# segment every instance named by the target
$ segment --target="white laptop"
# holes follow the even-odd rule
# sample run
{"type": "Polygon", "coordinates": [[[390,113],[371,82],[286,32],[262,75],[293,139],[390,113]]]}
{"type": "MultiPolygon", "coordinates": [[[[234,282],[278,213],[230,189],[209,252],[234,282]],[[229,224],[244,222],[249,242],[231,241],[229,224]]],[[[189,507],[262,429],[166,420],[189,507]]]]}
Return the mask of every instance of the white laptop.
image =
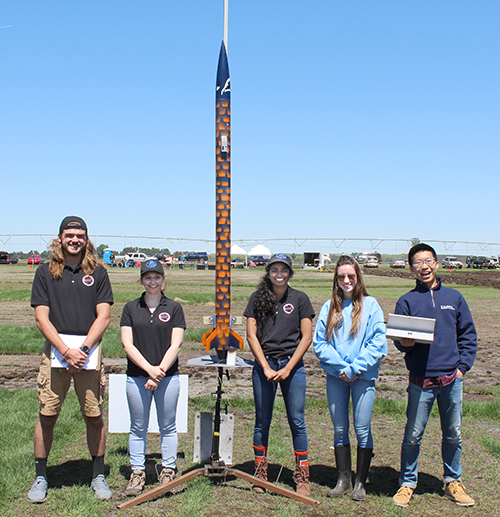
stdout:
{"type": "Polygon", "coordinates": [[[403,315],[389,314],[387,324],[387,337],[399,341],[403,338],[408,338],[415,339],[416,342],[429,344],[434,341],[434,337],[435,319],[409,316],[403,315]]]}

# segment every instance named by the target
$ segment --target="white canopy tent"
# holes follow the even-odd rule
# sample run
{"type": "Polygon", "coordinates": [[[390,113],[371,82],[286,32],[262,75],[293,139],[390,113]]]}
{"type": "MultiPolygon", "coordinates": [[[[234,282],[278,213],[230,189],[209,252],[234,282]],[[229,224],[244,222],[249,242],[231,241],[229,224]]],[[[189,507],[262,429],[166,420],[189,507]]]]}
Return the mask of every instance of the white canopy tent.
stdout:
{"type": "Polygon", "coordinates": [[[262,256],[266,259],[269,259],[271,256],[271,252],[268,248],[261,244],[258,244],[258,245],[251,249],[249,253],[251,255],[258,255],[262,256]]]}
{"type": "Polygon", "coordinates": [[[237,244],[233,244],[231,247],[231,255],[247,255],[247,252],[237,244]]]}
{"type": "Polygon", "coordinates": [[[245,268],[247,265],[247,258],[248,260],[247,252],[242,248],[236,244],[233,244],[231,247],[231,255],[244,255],[245,257],[245,268]]]}

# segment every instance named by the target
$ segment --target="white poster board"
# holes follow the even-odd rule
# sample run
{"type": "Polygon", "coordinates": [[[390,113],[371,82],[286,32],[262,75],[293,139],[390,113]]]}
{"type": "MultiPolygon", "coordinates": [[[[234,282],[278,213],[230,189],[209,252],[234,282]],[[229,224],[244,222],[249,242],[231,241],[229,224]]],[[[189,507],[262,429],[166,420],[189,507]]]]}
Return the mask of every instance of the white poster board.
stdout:
{"type": "MultiPolygon", "coordinates": [[[[109,374],[109,412],[108,433],[130,433],[130,419],[128,405],[126,395],[126,378],[128,377],[124,374],[109,374]]],[[[188,427],[187,423],[188,417],[188,375],[179,375],[180,385],[180,391],[176,416],[176,425],[178,433],[187,433],[188,427]]],[[[148,433],[159,433],[156,412],[156,405],[153,397],[151,406],[150,417],[148,429],[148,433]]]]}

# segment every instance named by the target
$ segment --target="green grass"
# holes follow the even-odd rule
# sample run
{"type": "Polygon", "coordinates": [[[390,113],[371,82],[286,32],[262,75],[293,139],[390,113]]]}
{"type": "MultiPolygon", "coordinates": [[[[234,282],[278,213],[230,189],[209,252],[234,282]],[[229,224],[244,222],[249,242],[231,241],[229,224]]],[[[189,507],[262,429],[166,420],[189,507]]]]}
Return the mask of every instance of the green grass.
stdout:
{"type": "Polygon", "coordinates": [[[44,339],[37,327],[19,327],[11,325],[0,326],[0,353],[5,354],[39,354],[42,352],[44,344],[44,339]]]}
{"type": "MultiPolygon", "coordinates": [[[[232,516],[237,514],[293,516],[368,515],[433,517],[439,514],[462,516],[464,511],[444,500],[439,491],[440,464],[440,434],[437,407],[433,409],[422,449],[421,470],[424,474],[421,494],[407,510],[395,508],[388,497],[396,488],[399,451],[405,419],[406,394],[391,398],[376,396],[373,422],[380,425],[375,432],[376,454],[368,499],[362,506],[347,499],[332,500],[323,496],[336,478],[332,451],[333,433],[325,397],[308,398],[306,406],[311,455],[314,463],[313,496],[321,501],[320,507],[311,508],[272,494],[257,498],[243,481],[229,480],[219,485],[204,477],[194,479],[181,493],[123,511],[116,510],[117,493],[124,488],[128,474],[127,435],[109,435],[106,455],[107,477],[115,495],[114,502],[96,501],[89,487],[91,466],[85,441],[85,427],[74,392],[70,391],[55,431],[54,445],[49,461],[50,489],[47,503],[35,507],[26,501],[26,493],[34,477],[32,439],[38,406],[35,390],[19,390],[12,392],[0,389],[0,509],[5,516],[131,516],[232,516]]],[[[500,455],[500,393],[497,388],[473,389],[465,387],[464,391],[474,395],[489,395],[492,401],[464,401],[464,469],[467,487],[471,484],[479,503],[477,507],[466,511],[470,516],[494,515],[498,508],[489,496],[490,490],[500,490],[498,463],[500,455]]],[[[34,325],[33,312],[29,305],[31,281],[35,270],[20,267],[0,270],[0,302],[4,303],[4,314],[8,316],[15,310],[7,325],[0,325],[0,354],[40,354],[44,340],[34,325]]],[[[169,297],[183,299],[189,327],[185,335],[186,347],[200,347],[201,335],[210,328],[202,325],[201,317],[213,313],[214,289],[214,273],[206,271],[167,271],[167,293],[169,297]]],[[[103,339],[104,355],[108,357],[125,357],[120,341],[119,320],[123,304],[141,294],[137,270],[111,270],[110,275],[116,303],[112,310],[112,322],[103,339]]],[[[293,458],[290,433],[282,398],[277,397],[270,436],[270,456],[277,464],[274,475],[284,466],[280,479],[286,487],[292,486],[293,458]]],[[[254,406],[252,398],[236,397],[223,401],[235,415],[235,457],[250,473],[252,461],[252,441],[254,406]]],[[[316,304],[331,297],[332,273],[297,270],[290,285],[308,293],[316,304]]],[[[413,280],[365,275],[368,292],[393,308],[396,299],[415,285],[413,280]]],[[[233,271],[232,296],[240,316],[245,302],[256,287],[263,271],[239,271],[233,271]]],[[[473,307],[484,307],[484,303],[497,304],[500,291],[489,287],[453,286],[464,294],[473,307]]],[[[179,435],[179,448],[186,456],[178,462],[182,471],[192,468],[193,435],[191,430],[187,435],[179,435]]],[[[189,399],[190,430],[196,410],[212,412],[215,402],[212,395],[189,399]]],[[[149,443],[148,462],[158,461],[158,437],[152,436],[149,443]]],[[[397,367],[388,365],[384,375],[398,375],[397,367]]],[[[379,386],[380,390],[400,391],[394,388],[379,386]]]]}
{"type": "Polygon", "coordinates": [[[500,459],[500,440],[497,440],[487,436],[483,436],[479,439],[481,443],[489,453],[493,455],[497,458],[500,459]]]}
{"type": "MultiPolygon", "coordinates": [[[[243,481],[228,481],[218,485],[205,477],[197,477],[174,496],[161,498],[128,510],[116,510],[116,501],[124,499],[119,493],[127,482],[129,464],[126,434],[109,435],[106,457],[106,475],[114,494],[114,501],[97,501],[89,486],[92,471],[85,440],[85,428],[75,393],[70,391],[55,429],[54,445],[48,462],[49,488],[47,503],[37,506],[31,505],[25,497],[33,478],[32,436],[38,408],[36,390],[0,390],[0,470],[2,477],[0,488],[0,509],[4,517],[31,516],[109,516],[113,515],[146,516],[205,516],[218,515],[225,517],[247,513],[254,515],[311,516],[350,515],[359,513],[360,505],[347,498],[332,501],[324,496],[332,481],[328,477],[333,468],[333,453],[327,447],[333,436],[325,399],[308,398],[306,404],[311,453],[315,459],[313,465],[313,497],[321,501],[320,507],[309,507],[276,495],[256,496],[243,481]],[[324,444],[318,449],[317,439],[324,444]]],[[[377,454],[372,467],[370,491],[367,500],[363,505],[363,515],[406,515],[432,517],[439,513],[461,516],[460,510],[434,494],[416,497],[414,507],[403,511],[392,506],[389,496],[395,487],[389,486],[379,458],[396,464],[404,420],[405,400],[389,401],[377,397],[372,421],[377,422],[393,416],[397,418],[397,438],[390,432],[386,441],[380,433],[375,436],[377,454]]],[[[273,478],[279,474],[282,486],[289,487],[293,470],[291,440],[283,399],[277,397],[270,434],[269,453],[273,478]]],[[[235,415],[235,456],[250,469],[252,464],[253,399],[239,397],[230,400],[230,409],[235,415]]],[[[500,440],[482,434],[479,428],[478,446],[496,460],[482,472],[491,483],[500,454],[500,440]]],[[[193,436],[188,434],[179,436],[179,450],[186,454],[177,461],[182,472],[198,466],[190,461],[193,436]]],[[[439,420],[432,414],[426,435],[427,441],[423,450],[422,471],[426,473],[425,451],[440,445],[432,436],[439,436],[439,420]]],[[[469,449],[474,439],[468,435],[476,430],[476,415],[482,415],[484,408],[481,403],[470,402],[471,411],[464,421],[469,449]]],[[[212,411],[215,400],[211,395],[189,399],[189,410],[191,425],[196,411],[212,411]]],[[[152,464],[158,461],[159,438],[154,434],[148,438],[147,463],[152,473],[152,464]]],[[[493,507],[483,504],[474,515],[494,515],[493,507]]],[[[470,454],[463,461],[476,461],[470,454]]],[[[495,403],[500,399],[497,392],[495,403]]]]}
{"type": "MultiPolygon", "coordinates": [[[[33,354],[41,354],[45,341],[37,327],[19,327],[11,325],[0,326],[0,354],[10,354],[14,355],[33,354]]],[[[109,327],[103,339],[103,355],[106,357],[126,357],[121,344],[120,331],[119,327],[109,327]]],[[[195,328],[185,330],[184,342],[201,342],[202,336],[207,329],[195,328]]]]}

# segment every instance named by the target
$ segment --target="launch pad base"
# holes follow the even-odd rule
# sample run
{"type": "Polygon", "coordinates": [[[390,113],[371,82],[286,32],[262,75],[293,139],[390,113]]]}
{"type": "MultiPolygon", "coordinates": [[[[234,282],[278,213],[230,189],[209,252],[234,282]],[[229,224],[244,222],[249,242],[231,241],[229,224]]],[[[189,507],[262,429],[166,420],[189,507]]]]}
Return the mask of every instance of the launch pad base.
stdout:
{"type": "Polygon", "coordinates": [[[238,469],[229,468],[222,462],[213,462],[204,467],[193,470],[162,486],[150,490],[123,503],[118,505],[118,509],[125,509],[133,507],[147,501],[154,499],[178,486],[199,476],[204,476],[212,478],[224,478],[231,476],[241,479],[267,490],[312,506],[320,505],[320,501],[315,500],[309,497],[300,495],[292,490],[278,486],[267,481],[264,481],[238,469]]]}
{"type": "Polygon", "coordinates": [[[235,357],[235,363],[231,364],[229,358],[220,359],[215,355],[207,355],[201,357],[189,359],[187,362],[187,366],[215,367],[232,368],[246,368],[254,366],[254,362],[250,360],[239,357],[235,357]]]}

